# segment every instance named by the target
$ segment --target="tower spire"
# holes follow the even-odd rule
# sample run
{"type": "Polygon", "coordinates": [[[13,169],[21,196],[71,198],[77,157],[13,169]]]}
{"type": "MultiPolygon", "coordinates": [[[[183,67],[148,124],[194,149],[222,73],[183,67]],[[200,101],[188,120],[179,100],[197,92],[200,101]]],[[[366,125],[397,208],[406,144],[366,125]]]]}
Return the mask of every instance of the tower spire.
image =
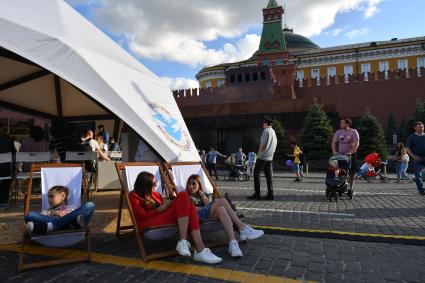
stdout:
{"type": "Polygon", "coordinates": [[[277,0],[269,0],[268,4],[266,8],[267,9],[271,8],[275,8],[279,6],[276,1],[277,0]]]}

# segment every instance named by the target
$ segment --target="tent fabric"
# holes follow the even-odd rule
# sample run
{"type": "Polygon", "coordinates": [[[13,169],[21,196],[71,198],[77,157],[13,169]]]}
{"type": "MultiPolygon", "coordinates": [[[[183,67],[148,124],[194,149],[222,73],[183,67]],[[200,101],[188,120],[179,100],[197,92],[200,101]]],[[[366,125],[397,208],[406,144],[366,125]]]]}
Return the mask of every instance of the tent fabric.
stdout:
{"type": "Polygon", "coordinates": [[[165,83],[67,4],[60,0],[1,0],[0,5],[0,47],[33,62],[35,67],[9,58],[0,57],[0,85],[33,74],[38,71],[47,70],[52,74],[40,74],[40,77],[9,88],[0,88],[0,102],[9,103],[56,116],[69,117],[88,115],[99,115],[107,113],[106,109],[121,119],[145,140],[166,161],[199,161],[200,159],[191,137],[171,91],[165,83]],[[55,83],[55,75],[60,78],[59,84],[55,83]],[[11,70],[10,74],[3,66],[11,70]]]}

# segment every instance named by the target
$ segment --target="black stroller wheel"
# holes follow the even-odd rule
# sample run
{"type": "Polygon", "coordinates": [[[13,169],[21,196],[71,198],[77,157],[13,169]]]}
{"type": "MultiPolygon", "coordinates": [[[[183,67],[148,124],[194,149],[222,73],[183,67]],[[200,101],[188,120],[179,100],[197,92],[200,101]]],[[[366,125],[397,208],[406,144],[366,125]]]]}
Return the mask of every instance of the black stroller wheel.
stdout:
{"type": "Polygon", "coordinates": [[[330,190],[327,186],[325,194],[327,196],[325,197],[329,199],[330,194],[330,190]]]}
{"type": "Polygon", "coordinates": [[[336,191],[334,194],[334,201],[337,202],[338,202],[339,198],[339,195],[336,191]]]}
{"type": "Polygon", "coordinates": [[[244,174],[244,181],[249,181],[250,177],[247,173],[245,176],[244,174]]]}
{"type": "Polygon", "coordinates": [[[350,188],[347,192],[347,194],[350,200],[353,199],[353,190],[351,189],[350,188]]]}
{"type": "Polygon", "coordinates": [[[244,176],[243,175],[239,175],[238,178],[239,181],[243,181],[244,180],[244,176]]]}

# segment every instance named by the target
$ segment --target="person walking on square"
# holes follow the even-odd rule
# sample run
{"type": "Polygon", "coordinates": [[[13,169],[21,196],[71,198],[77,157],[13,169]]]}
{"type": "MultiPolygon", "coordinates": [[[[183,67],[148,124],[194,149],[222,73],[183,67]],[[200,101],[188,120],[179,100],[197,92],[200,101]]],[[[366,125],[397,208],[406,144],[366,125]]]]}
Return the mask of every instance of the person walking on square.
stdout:
{"type": "Polygon", "coordinates": [[[251,150],[248,154],[248,160],[247,171],[250,176],[253,172],[253,168],[254,168],[257,157],[257,156],[255,152],[251,150]]]}
{"type": "Polygon", "coordinates": [[[300,182],[301,180],[300,165],[301,161],[300,157],[302,153],[301,149],[299,147],[296,142],[292,142],[291,145],[293,152],[292,154],[288,154],[288,156],[290,156],[294,158],[292,166],[292,170],[294,171],[296,175],[296,179],[294,181],[300,182]]]}
{"type": "Polygon", "coordinates": [[[236,160],[235,165],[238,166],[243,166],[245,159],[246,161],[246,157],[245,153],[244,153],[242,148],[241,147],[238,150],[237,154],[236,152],[236,160]]]}
{"type": "Polygon", "coordinates": [[[423,185],[421,173],[425,165],[425,140],[424,125],[421,121],[416,122],[414,128],[416,132],[410,135],[406,142],[406,150],[408,154],[412,157],[413,161],[414,171],[416,184],[418,191],[420,195],[425,195],[425,191],[423,185]]]}
{"type": "Polygon", "coordinates": [[[258,152],[258,158],[255,165],[254,172],[254,194],[248,197],[248,199],[253,200],[261,200],[260,189],[260,173],[262,169],[265,173],[268,191],[267,196],[262,199],[269,200],[274,200],[273,191],[273,170],[272,166],[273,158],[276,148],[277,144],[277,137],[275,132],[272,127],[272,121],[269,117],[265,117],[262,125],[264,130],[261,136],[260,144],[258,152]]]}
{"type": "Polygon", "coordinates": [[[219,157],[226,158],[227,156],[222,154],[219,152],[213,147],[211,147],[209,152],[208,153],[206,158],[207,164],[207,168],[211,177],[212,177],[212,170],[213,170],[217,181],[219,178],[217,172],[217,158],[219,157]]]}
{"type": "Polygon", "coordinates": [[[349,172],[349,185],[351,190],[353,189],[355,172],[359,171],[358,170],[357,161],[357,150],[359,146],[360,137],[356,129],[351,128],[352,122],[350,118],[345,118],[340,120],[340,129],[336,131],[332,143],[332,150],[334,155],[338,154],[351,156],[351,166],[349,172]]]}

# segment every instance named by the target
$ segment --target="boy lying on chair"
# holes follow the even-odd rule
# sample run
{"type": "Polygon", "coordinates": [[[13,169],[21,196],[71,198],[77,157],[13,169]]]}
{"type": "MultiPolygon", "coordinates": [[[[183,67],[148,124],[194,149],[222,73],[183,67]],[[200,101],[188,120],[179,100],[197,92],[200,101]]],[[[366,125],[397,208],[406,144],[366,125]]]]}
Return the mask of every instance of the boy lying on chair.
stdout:
{"type": "Polygon", "coordinates": [[[200,175],[191,175],[188,180],[186,186],[186,190],[189,195],[192,202],[196,205],[199,219],[207,219],[217,217],[223,226],[230,240],[228,251],[232,257],[241,257],[243,256],[235,237],[233,229],[233,224],[235,224],[239,231],[239,237],[241,240],[254,239],[258,238],[264,235],[264,231],[253,229],[247,224],[243,223],[236,214],[230,205],[228,201],[224,198],[217,199],[216,201],[211,201],[209,197],[203,191],[200,175]]]}
{"type": "Polygon", "coordinates": [[[53,186],[48,192],[48,202],[50,207],[46,210],[44,210],[40,213],[34,212],[30,212],[25,218],[27,232],[31,233],[44,234],[49,231],[61,230],[71,228],[75,228],[77,229],[86,227],[90,221],[95,208],[95,204],[91,202],[87,202],[82,206],[74,210],[67,205],[67,201],[69,193],[69,189],[64,186],[53,186]]]}

